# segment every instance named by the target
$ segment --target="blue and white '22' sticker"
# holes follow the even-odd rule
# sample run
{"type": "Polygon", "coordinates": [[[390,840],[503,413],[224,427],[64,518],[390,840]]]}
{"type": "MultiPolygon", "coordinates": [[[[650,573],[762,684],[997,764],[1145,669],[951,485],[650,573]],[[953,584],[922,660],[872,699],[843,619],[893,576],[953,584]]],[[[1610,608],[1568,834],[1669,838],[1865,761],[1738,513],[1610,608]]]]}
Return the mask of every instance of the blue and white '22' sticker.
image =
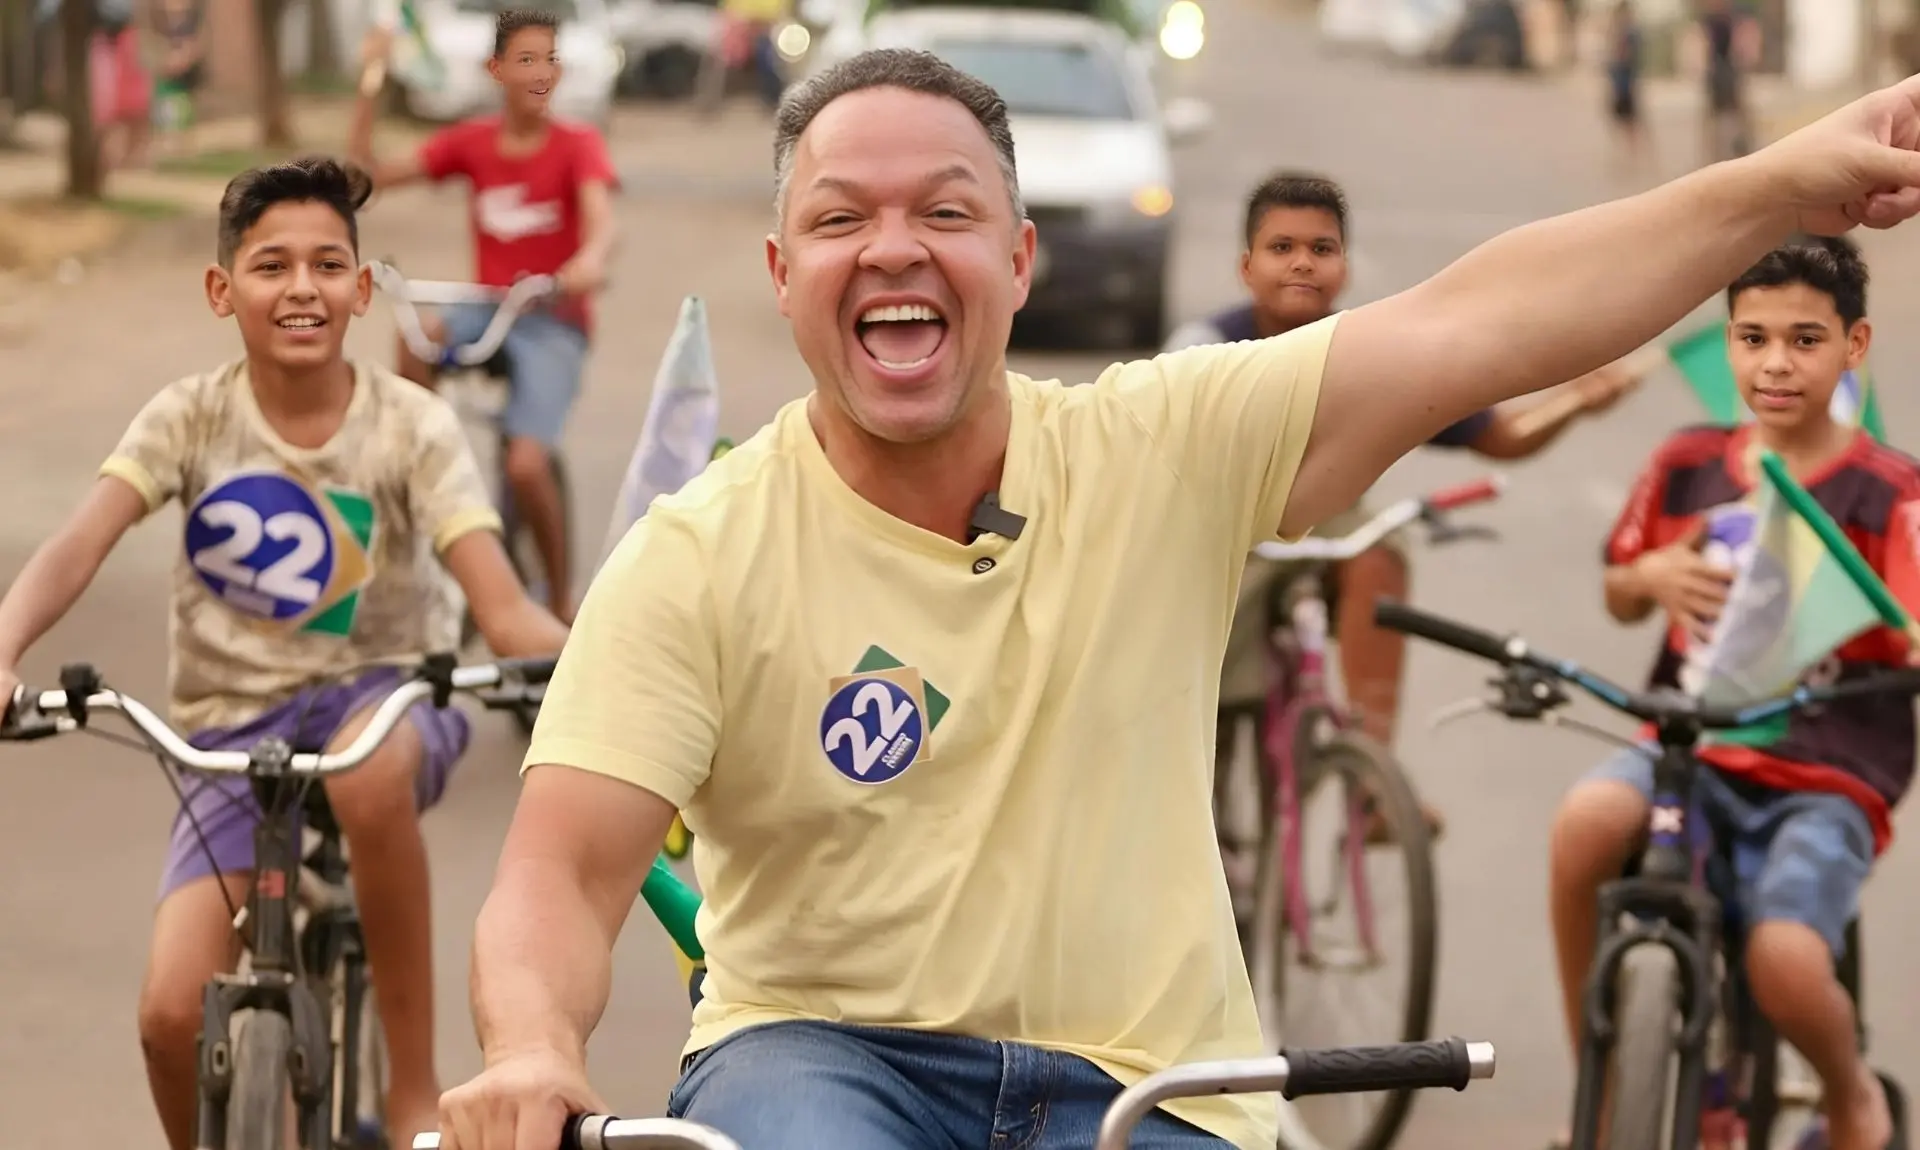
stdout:
{"type": "Polygon", "coordinates": [[[925,722],[918,703],[907,689],[885,678],[862,678],[843,684],[826,703],[820,721],[820,737],[823,751],[837,771],[854,782],[871,785],[888,782],[904,773],[918,758],[925,736],[925,722]]]}
{"type": "Polygon", "coordinates": [[[288,476],[258,471],[233,477],[204,493],[187,514],[184,545],[192,567],[205,586],[230,607],[263,619],[291,620],[311,611],[330,582],[336,562],[335,545],[317,498],[288,476]]]}

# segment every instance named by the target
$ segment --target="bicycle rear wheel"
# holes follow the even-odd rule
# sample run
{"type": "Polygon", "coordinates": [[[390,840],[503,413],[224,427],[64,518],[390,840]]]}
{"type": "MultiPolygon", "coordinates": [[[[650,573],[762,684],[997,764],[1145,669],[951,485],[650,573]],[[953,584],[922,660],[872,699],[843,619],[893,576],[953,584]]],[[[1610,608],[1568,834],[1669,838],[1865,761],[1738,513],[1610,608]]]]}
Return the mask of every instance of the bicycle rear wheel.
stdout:
{"type": "Polygon", "coordinates": [[[1609,1090],[1605,1147],[1609,1150],[1662,1150],[1671,1143],[1671,1106],[1679,1018],[1680,971],[1673,952],[1661,945],[1638,946],[1624,956],[1616,980],[1614,1023],[1617,1036],[1608,1060],[1609,1090]]]}
{"type": "Polygon", "coordinates": [[[233,1078],[227,1105],[226,1150],[283,1150],[287,1145],[290,1098],[289,1060],[294,1043],[291,1023],[284,1015],[263,1010],[252,1010],[239,1017],[239,1037],[234,1047],[233,1078]]]}
{"type": "MultiPolygon", "coordinates": [[[[1297,782],[1301,815],[1290,844],[1278,813],[1266,819],[1254,890],[1248,961],[1267,1046],[1332,1046],[1425,1040],[1429,1034],[1437,965],[1437,901],[1428,828],[1410,780],[1386,750],[1362,735],[1338,733],[1321,742],[1301,738],[1297,782]],[[1345,1032],[1327,1025],[1327,1005],[1353,996],[1365,982],[1386,1005],[1369,1023],[1345,1032]],[[1366,846],[1370,811],[1386,821],[1390,842],[1366,846]],[[1286,873],[1290,860],[1300,869],[1292,882],[1286,873]],[[1335,919],[1350,919],[1344,933],[1335,919]]],[[[1292,1106],[1325,1150],[1383,1150],[1392,1145],[1411,1110],[1413,1091],[1300,1098],[1292,1106]]]]}

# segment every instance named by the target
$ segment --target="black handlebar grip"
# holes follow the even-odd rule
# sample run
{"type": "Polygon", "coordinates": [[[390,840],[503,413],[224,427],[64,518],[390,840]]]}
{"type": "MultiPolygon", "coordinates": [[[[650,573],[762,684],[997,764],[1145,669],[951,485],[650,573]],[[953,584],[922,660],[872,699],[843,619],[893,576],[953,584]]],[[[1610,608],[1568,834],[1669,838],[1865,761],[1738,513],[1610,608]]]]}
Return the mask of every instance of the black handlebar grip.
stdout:
{"type": "Polygon", "coordinates": [[[584,1114],[576,1114],[568,1117],[562,1129],[558,1150],[583,1150],[582,1129],[592,1116],[584,1114]]]}
{"type": "Polygon", "coordinates": [[[1376,603],[1374,618],[1376,625],[1422,638],[1498,663],[1508,663],[1507,641],[1488,632],[1390,600],[1381,600],[1376,603]]]}
{"type": "Polygon", "coordinates": [[[504,674],[519,678],[522,682],[531,685],[550,682],[558,657],[545,656],[502,659],[497,662],[504,674]]]}
{"type": "Polygon", "coordinates": [[[1465,1089],[1472,1077],[1472,1065],[1467,1042],[1456,1037],[1415,1043],[1320,1050],[1281,1050],[1288,1063],[1288,1079],[1282,1095],[1289,1100],[1303,1096],[1439,1088],[1465,1089]]]}

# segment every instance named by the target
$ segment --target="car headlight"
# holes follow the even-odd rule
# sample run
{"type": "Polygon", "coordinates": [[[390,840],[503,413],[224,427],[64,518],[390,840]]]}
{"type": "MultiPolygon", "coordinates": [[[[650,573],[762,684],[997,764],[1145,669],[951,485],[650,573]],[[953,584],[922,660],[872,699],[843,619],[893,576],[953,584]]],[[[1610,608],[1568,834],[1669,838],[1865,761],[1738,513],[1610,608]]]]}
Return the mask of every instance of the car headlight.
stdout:
{"type": "Polygon", "coordinates": [[[1203,10],[1195,0],[1175,0],[1165,13],[1159,35],[1159,46],[1167,56],[1176,60],[1190,60],[1198,55],[1205,43],[1205,18],[1203,10]]]}
{"type": "Polygon", "coordinates": [[[1171,212],[1174,202],[1172,191],[1163,185],[1151,184],[1136,188],[1126,200],[1112,201],[1093,206],[1089,212],[1090,222],[1099,227],[1120,228],[1138,225],[1163,218],[1171,212]]]}

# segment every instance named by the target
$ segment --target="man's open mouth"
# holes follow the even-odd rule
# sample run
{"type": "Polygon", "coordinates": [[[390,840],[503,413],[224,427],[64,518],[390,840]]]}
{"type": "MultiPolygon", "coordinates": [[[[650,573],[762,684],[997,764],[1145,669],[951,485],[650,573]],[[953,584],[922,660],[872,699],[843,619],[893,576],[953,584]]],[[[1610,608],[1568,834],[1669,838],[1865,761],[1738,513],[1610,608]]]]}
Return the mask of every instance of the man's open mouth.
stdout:
{"type": "Polygon", "coordinates": [[[295,332],[310,332],[326,326],[326,321],[323,317],[312,315],[297,315],[284,317],[276,321],[277,325],[284,330],[295,332]]]}
{"type": "Polygon", "coordinates": [[[946,320],[934,307],[924,304],[905,304],[872,307],[863,312],[855,324],[855,333],[864,349],[882,367],[892,371],[908,371],[923,365],[939,351],[947,330],[946,320]]]}

